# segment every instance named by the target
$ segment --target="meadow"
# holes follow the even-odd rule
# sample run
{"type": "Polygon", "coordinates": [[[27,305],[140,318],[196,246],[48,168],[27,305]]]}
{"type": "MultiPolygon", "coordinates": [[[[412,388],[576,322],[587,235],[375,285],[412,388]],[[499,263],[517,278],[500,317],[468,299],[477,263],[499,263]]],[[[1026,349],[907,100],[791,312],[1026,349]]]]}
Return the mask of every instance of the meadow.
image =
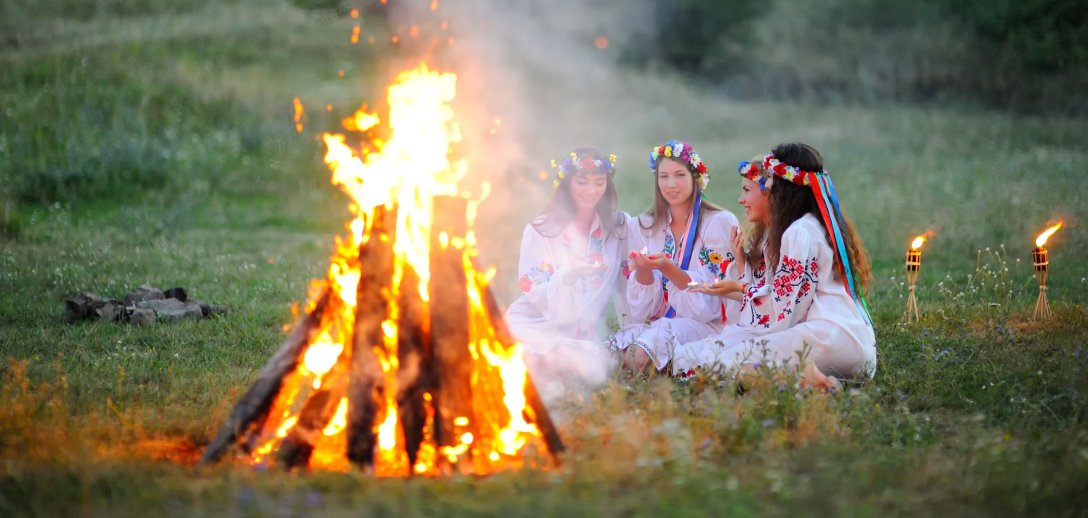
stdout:
{"type": "MultiPolygon", "coordinates": [[[[441,479],[380,480],[361,473],[284,473],[231,462],[197,469],[194,461],[282,339],[311,279],[323,277],[333,242],[348,216],[346,197],[330,185],[315,130],[295,132],[292,98],[306,102],[309,128],[324,128],[381,92],[373,87],[384,47],[346,45],[351,23],[342,12],[310,2],[107,0],[87,2],[0,0],[0,300],[0,515],[442,515],[919,515],[1085,515],[1088,504],[1088,241],[1079,225],[1087,216],[1088,122],[1078,118],[891,103],[825,104],[729,100],[666,75],[620,70],[614,76],[629,95],[602,95],[578,114],[591,122],[570,130],[569,140],[598,136],[619,155],[624,209],[640,211],[649,199],[643,149],[674,134],[696,143],[716,173],[707,196],[736,211],[732,164],[790,138],[814,143],[825,154],[845,205],[873,256],[875,283],[869,297],[877,328],[879,363],[876,377],[835,395],[800,393],[791,380],[767,375],[742,397],[727,380],[701,378],[683,385],[666,378],[616,374],[604,387],[555,405],[567,451],[560,469],[441,479]],[[185,287],[196,298],[229,307],[224,318],[146,326],[63,322],[63,298],[84,290],[116,298],[143,283],[185,287]],[[1051,239],[1050,321],[1030,320],[1037,290],[1029,260],[1035,234],[1059,218],[1067,225],[1051,239]],[[918,293],[924,317],[918,324],[900,324],[906,293],[901,262],[910,237],[930,230],[918,293]],[[623,116],[666,96],[670,107],[625,124],[623,116]]],[[[481,208],[481,258],[497,268],[494,288],[507,303],[514,292],[516,256],[504,252],[537,206],[503,204],[504,199],[544,200],[549,184],[523,181],[564,149],[546,146],[541,136],[565,125],[561,113],[548,121],[504,119],[535,160],[498,171],[492,199],[481,208]]],[[[542,105],[576,88],[542,82],[525,87],[542,105]]]]}

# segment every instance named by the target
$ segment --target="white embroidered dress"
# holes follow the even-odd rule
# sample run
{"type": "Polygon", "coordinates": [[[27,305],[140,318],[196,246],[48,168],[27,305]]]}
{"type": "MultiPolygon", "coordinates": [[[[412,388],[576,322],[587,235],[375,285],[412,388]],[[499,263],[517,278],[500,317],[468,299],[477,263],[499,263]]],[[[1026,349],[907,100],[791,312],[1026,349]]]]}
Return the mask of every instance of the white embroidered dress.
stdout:
{"type": "MultiPolygon", "coordinates": [[[[739,315],[739,302],[687,290],[687,286],[674,286],[660,271],[654,270],[652,282],[648,285],[641,284],[633,274],[628,276],[626,291],[632,324],[623,327],[614,335],[611,344],[614,349],[623,350],[632,345],[642,348],[650,357],[659,371],[672,359],[674,350],[685,342],[696,340],[720,331],[725,323],[734,321],[739,315]],[[676,311],[671,318],[666,316],[670,306],[676,311]]],[[[725,278],[733,257],[731,250],[731,233],[739,222],[731,212],[730,211],[709,212],[703,216],[688,267],[685,271],[694,282],[709,283],[725,278]]],[[[630,251],[663,255],[679,265],[682,260],[682,250],[667,221],[660,228],[643,230],[639,220],[648,225],[649,215],[644,215],[638,219],[632,219],[629,241],[630,251]]]]}
{"type": "Polygon", "coordinates": [[[607,336],[605,312],[609,301],[613,302],[621,323],[626,307],[623,291],[630,217],[621,212],[626,224],[610,233],[601,227],[599,219],[595,218],[588,236],[581,235],[574,225],[569,225],[553,237],[544,236],[532,225],[527,225],[523,233],[519,259],[519,287],[522,295],[508,307],[505,317],[511,331],[523,345],[528,356],[545,356],[552,353],[560,344],[573,345],[587,351],[593,351],[607,336]],[[563,281],[563,274],[582,263],[601,264],[600,268],[569,283],[563,281]]]}
{"type": "Polygon", "coordinates": [[[685,373],[694,368],[712,368],[727,371],[745,364],[773,362],[779,365],[797,365],[798,354],[807,348],[808,356],[822,372],[846,377],[874,374],[876,363],[875,335],[873,328],[867,324],[842,282],[834,277],[834,254],[828,242],[824,225],[815,215],[807,214],[790,225],[782,235],[779,265],[768,279],[765,262],[753,269],[746,266],[742,281],[749,284],[741,302],[740,318],[716,335],[682,345],[676,352],[673,368],[675,374],[685,373]]]}

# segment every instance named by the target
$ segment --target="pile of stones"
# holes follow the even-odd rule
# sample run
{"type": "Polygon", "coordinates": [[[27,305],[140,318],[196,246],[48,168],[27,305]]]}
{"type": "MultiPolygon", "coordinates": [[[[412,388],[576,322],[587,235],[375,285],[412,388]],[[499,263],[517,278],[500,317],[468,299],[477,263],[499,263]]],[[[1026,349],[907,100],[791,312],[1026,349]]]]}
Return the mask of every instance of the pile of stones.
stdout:
{"type": "Polygon", "coordinates": [[[65,320],[70,323],[86,320],[121,322],[137,325],[146,325],[156,321],[164,321],[169,322],[190,319],[195,320],[225,314],[226,307],[209,304],[189,298],[186,290],[178,286],[164,291],[149,285],[142,285],[126,295],[122,300],[104,298],[89,292],[82,292],[65,300],[65,320]]]}

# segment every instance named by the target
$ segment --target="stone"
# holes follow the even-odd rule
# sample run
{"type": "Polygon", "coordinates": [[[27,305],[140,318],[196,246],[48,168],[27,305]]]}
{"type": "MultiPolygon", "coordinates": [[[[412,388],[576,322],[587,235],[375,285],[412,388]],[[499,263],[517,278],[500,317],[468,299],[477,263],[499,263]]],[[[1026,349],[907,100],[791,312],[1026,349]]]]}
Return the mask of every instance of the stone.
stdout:
{"type": "Polygon", "coordinates": [[[102,304],[106,300],[93,293],[87,292],[82,292],[65,300],[65,320],[69,323],[73,323],[82,320],[94,317],[93,309],[98,305],[102,304]]]}
{"type": "Polygon", "coordinates": [[[137,302],[136,307],[140,309],[148,309],[154,311],[158,319],[165,321],[176,321],[184,319],[198,319],[202,318],[203,314],[200,304],[194,301],[183,302],[173,298],[149,300],[137,302]]]}
{"type": "Polygon", "coordinates": [[[164,293],[160,290],[149,285],[142,285],[124,297],[124,303],[125,307],[131,307],[140,302],[152,300],[161,300],[166,298],[164,293]]]}
{"type": "Polygon", "coordinates": [[[119,320],[124,313],[124,307],[121,301],[113,300],[107,300],[96,306],[93,310],[94,315],[98,318],[105,321],[114,321],[119,320]]]}
{"type": "Polygon", "coordinates": [[[129,321],[131,324],[140,326],[144,325],[148,325],[156,321],[156,313],[150,309],[136,308],[129,316],[129,321]]]}
{"type": "Polygon", "coordinates": [[[167,298],[173,298],[185,303],[188,299],[187,291],[181,287],[175,287],[165,291],[163,295],[167,298]]]}
{"type": "Polygon", "coordinates": [[[227,313],[227,309],[225,306],[210,304],[198,301],[196,301],[200,306],[204,317],[208,317],[219,316],[223,315],[227,313]]]}

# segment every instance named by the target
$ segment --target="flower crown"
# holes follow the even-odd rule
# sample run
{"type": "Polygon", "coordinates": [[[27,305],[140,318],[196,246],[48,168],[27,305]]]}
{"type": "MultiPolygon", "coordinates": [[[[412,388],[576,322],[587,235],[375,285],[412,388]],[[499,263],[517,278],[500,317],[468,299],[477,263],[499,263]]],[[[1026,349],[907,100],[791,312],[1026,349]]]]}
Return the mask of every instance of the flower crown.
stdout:
{"type": "Polygon", "coordinates": [[[662,158],[673,158],[685,163],[694,174],[699,184],[701,190],[705,190],[709,182],[709,173],[705,164],[689,143],[674,140],[670,140],[664,145],[653,148],[649,155],[649,165],[651,172],[656,174],[658,164],[662,158]]]}
{"type": "Polygon", "coordinates": [[[571,153],[560,163],[553,159],[550,164],[552,169],[557,169],[557,177],[553,182],[553,187],[558,188],[561,181],[568,177],[573,175],[594,173],[605,174],[610,177],[615,174],[615,165],[617,158],[615,154],[610,154],[606,161],[595,156],[596,151],[584,151],[580,154],[576,151],[571,153]]]}
{"type": "MultiPolygon", "coordinates": [[[[761,157],[756,157],[748,161],[741,161],[738,167],[739,174],[744,177],[756,182],[763,193],[773,186],[773,178],[777,176],[800,186],[810,186],[809,174],[814,172],[805,171],[795,166],[788,165],[781,162],[772,153],[761,157]]],[[[824,170],[813,173],[820,175],[828,175],[824,170]]]]}

